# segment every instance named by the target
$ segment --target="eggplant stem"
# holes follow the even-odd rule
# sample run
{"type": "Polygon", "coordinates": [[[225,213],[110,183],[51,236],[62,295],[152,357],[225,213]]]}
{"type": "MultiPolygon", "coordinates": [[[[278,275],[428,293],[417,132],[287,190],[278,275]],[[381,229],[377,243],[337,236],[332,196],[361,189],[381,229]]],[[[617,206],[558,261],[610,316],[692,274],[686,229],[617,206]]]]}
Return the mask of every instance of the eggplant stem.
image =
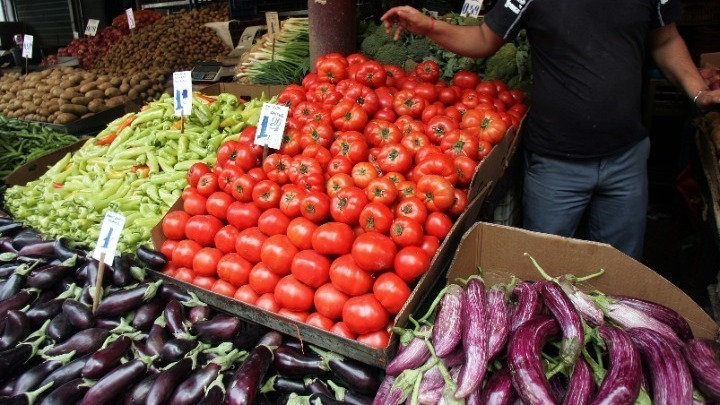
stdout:
{"type": "Polygon", "coordinates": [[[423,374],[421,373],[417,375],[410,400],[410,404],[413,405],[418,405],[419,403],[419,392],[421,384],[423,378],[423,374]]]}
{"type": "Polygon", "coordinates": [[[575,283],[581,283],[586,281],[600,276],[604,274],[605,271],[602,267],[598,272],[585,276],[581,277],[577,277],[573,275],[570,275],[572,276],[568,278],[575,283]]]}
{"type": "Polygon", "coordinates": [[[3,252],[5,253],[0,253],[0,261],[7,262],[9,262],[16,259],[19,256],[15,253],[7,252],[3,252]]]}
{"type": "Polygon", "coordinates": [[[451,285],[447,285],[440,291],[435,299],[434,299],[425,315],[418,320],[419,324],[420,323],[427,321],[434,312],[436,308],[439,304],[442,298],[445,294],[450,286],[451,285]]]}
{"type": "Polygon", "coordinates": [[[46,384],[38,389],[34,391],[25,393],[24,394],[28,400],[28,404],[34,404],[39,396],[49,389],[54,383],[55,382],[51,381],[46,384]]]}
{"type": "Polygon", "coordinates": [[[203,302],[198,298],[196,294],[192,292],[188,292],[188,293],[191,297],[191,299],[187,301],[180,301],[181,304],[186,307],[191,308],[189,307],[207,306],[207,304],[203,302]]]}
{"type": "Polygon", "coordinates": [[[549,281],[556,281],[557,279],[552,277],[547,273],[544,270],[539,264],[529,253],[525,252],[524,255],[530,258],[531,261],[536,269],[541,275],[544,278],[549,281]]]}
{"type": "Polygon", "coordinates": [[[339,401],[344,401],[347,389],[338,385],[331,379],[329,379],[326,383],[332,390],[335,395],[335,399],[339,401]]]}
{"type": "Polygon", "coordinates": [[[457,385],[452,378],[449,373],[449,372],[444,364],[437,356],[433,346],[430,342],[426,340],[425,342],[431,354],[432,358],[434,358],[447,387],[451,388],[453,393],[457,390],[457,385]]]}
{"type": "Polygon", "coordinates": [[[56,361],[60,361],[63,365],[68,363],[75,356],[76,352],[75,350],[74,350],[70,352],[65,354],[61,354],[53,357],[48,358],[47,360],[56,361]]]}

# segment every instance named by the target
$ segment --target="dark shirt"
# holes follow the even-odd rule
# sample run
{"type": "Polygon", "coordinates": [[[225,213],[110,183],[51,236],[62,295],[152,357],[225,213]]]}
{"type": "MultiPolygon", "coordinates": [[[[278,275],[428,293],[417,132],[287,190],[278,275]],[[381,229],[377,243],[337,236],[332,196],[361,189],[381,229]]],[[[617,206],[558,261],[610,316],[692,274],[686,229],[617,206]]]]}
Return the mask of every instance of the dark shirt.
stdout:
{"type": "Polygon", "coordinates": [[[484,21],[492,31],[505,39],[513,39],[521,29],[525,28],[530,45],[533,77],[532,104],[527,120],[526,147],[535,153],[566,158],[588,158],[608,156],[632,145],[647,135],[642,122],[642,79],[646,37],[649,29],[660,27],[675,21],[682,14],[679,0],[500,0],[485,17],[484,21]]]}

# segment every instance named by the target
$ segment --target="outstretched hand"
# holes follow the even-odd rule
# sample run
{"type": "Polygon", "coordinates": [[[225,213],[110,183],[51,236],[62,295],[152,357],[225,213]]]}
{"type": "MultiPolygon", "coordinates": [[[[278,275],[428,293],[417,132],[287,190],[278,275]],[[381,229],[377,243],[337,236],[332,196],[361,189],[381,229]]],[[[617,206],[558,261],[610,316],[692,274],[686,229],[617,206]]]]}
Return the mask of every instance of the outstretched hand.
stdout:
{"type": "Polygon", "coordinates": [[[425,35],[431,30],[432,24],[432,17],[426,15],[414,8],[409,6],[399,6],[389,10],[381,17],[387,34],[397,41],[400,37],[403,31],[406,30],[414,34],[425,35]],[[397,26],[393,33],[393,26],[397,26]]]}

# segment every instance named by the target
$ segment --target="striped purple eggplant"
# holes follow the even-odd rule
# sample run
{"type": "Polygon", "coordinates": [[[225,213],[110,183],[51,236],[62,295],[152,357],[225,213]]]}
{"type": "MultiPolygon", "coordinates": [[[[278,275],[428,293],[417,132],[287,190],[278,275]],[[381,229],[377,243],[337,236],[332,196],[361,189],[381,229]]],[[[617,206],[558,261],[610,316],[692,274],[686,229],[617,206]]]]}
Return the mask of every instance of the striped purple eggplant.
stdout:
{"type": "Polygon", "coordinates": [[[542,313],[543,307],[539,292],[536,284],[528,281],[524,281],[519,283],[514,287],[512,295],[515,299],[517,303],[511,312],[510,328],[511,332],[516,330],[519,326],[528,320],[542,313]]]}
{"type": "MultiPolygon", "coordinates": [[[[390,361],[385,370],[387,375],[397,376],[404,370],[409,369],[413,369],[418,367],[425,363],[430,356],[430,351],[424,337],[415,336],[405,348],[390,361]]],[[[430,329],[426,326],[422,326],[418,332],[422,335],[427,334],[430,329]]]]}
{"type": "Polygon", "coordinates": [[[462,328],[462,344],[466,354],[465,362],[458,380],[458,386],[454,395],[456,399],[466,398],[482,384],[488,366],[488,336],[486,332],[488,318],[485,285],[481,278],[473,277],[468,280],[465,291],[462,316],[464,321],[462,328]]]}
{"type": "Polygon", "coordinates": [[[571,404],[584,405],[589,404],[595,393],[595,383],[592,371],[586,361],[581,356],[576,360],[563,400],[563,404],[571,404]]]}
{"type": "Polygon", "coordinates": [[[545,376],[541,360],[542,348],[548,340],[559,335],[561,330],[557,321],[552,316],[540,315],[525,322],[517,329],[508,342],[507,355],[508,366],[510,370],[514,387],[519,397],[525,402],[535,404],[552,404],[557,402],[553,395],[548,381],[545,376]]]}
{"type": "Polygon", "coordinates": [[[447,288],[440,302],[436,317],[434,323],[432,334],[432,341],[437,357],[444,357],[451,353],[462,341],[462,317],[464,298],[464,292],[463,288],[455,284],[451,284],[447,288]]]}
{"type": "Polygon", "coordinates": [[[660,332],[645,328],[629,328],[626,332],[640,352],[642,360],[649,371],[651,382],[653,403],[662,404],[676,404],[680,405],[692,403],[693,382],[689,369],[681,352],[674,342],[669,340],[660,332]]]}
{"type": "Polygon", "coordinates": [[[568,297],[577,311],[578,311],[583,319],[591,326],[599,326],[604,324],[604,314],[602,311],[589,296],[582,291],[566,276],[562,276],[556,281],[568,297]]]}
{"type": "Polygon", "coordinates": [[[718,353],[720,348],[717,343],[706,339],[692,339],[685,344],[681,349],[684,357],[690,369],[693,378],[697,386],[705,394],[716,400],[720,399],[720,361],[718,361],[718,353]]]}
{"type": "Polygon", "coordinates": [[[584,343],[584,331],[581,319],[579,314],[568,297],[563,290],[557,283],[548,281],[542,281],[540,289],[544,304],[550,311],[558,322],[562,331],[563,337],[561,343],[559,356],[563,367],[567,369],[572,368],[580,354],[584,343]]]}
{"type": "Polygon", "coordinates": [[[483,389],[482,394],[479,402],[483,404],[502,405],[509,405],[514,403],[517,397],[512,383],[512,379],[510,369],[507,367],[503,367],[498,371],[491,375],[483,389]]]}
{"type": "Polygon", "coordinates": [[[606,404],[634,404],[639,393],[642,376],[641,372],[642,368],[640,354],[628,335],[620,329],[607,325],[599,327],[599,333],[608,350],[609,364],[608,370],[592,402],[593,405],[606,404]]]}
{"type": "Polygon", "coordinates": [[[644,311],[635,308],[621,301],[605,296],[601,294],[593,295],[595,301],[605,314],[606,318],[610,319],[612,322],[623,329],[638,328],[644,328],[653,330],[662,335],[668,340],[678,346],[684,344],[673,328],[667,324],[649,315],[644,311]]]}
{"type": "Polygon", "coordinates": [[[428,405],[439,404],[442,399],[443,392],[446,384],[440,370],[439,366],[435,365],[429,370],[423,374],[418,393],[418,400],[419,404],[428,405]]]}
{"type": "Polygon", "coordinates": [[[488,336],[488,361],[492,361],[505,347],[510,330],[510,318],[509,307],[507,299],[507,293],[505,287],[501,285],[493,286],[486,294],[487,304],[487,309],[488,319],[486,327],[486,332],[488,336]]]}
{"type": "Polygon", "coordinates": [[[679,338],[686,342],[693,338],[693,334],[689,324],[684,317],[674,310],[661,304],[634,297],[615,295],[609,295],[609,297],[621,303],[638,310],[667,325],[675,331],[679,338]]]}
{"type": "Polygon", "coordinates": [[[400,405],[403,393],[401,389],[397,388],[392,388],[395,381],[395,376],[386,375],[380,385],[373,401],[373,405],[400,405]]]}

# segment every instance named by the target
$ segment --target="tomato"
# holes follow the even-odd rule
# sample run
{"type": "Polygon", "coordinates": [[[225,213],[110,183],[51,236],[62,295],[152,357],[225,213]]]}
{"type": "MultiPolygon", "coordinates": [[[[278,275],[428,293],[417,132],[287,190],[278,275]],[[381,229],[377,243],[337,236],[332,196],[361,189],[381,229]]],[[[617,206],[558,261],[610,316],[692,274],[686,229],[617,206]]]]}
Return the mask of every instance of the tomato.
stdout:
{"type": "Polygon", "coordinates": [[[399,196],[399,200],[403,201],[402,200],[406,198],[415,196],[416,188],[416,184],[414,181],[406,180],[395,186],[398,188],[399,196]]]}
{"type": "Polygon", "coordinates": [[[331,153],[327,148],[317,144],[307,146],[302,152],[302,156],[312,158],[316,160],[320,164],[321,168],[325,168],[330,161],[332,157],[331,153]]]}
{"type": "Polygon", "coordinates": [[[240,232],[237,228],[232,225],[226,225],[217,232],[214,237],[214,246],[224,253],[231,253],[236,251],[235,244],[236,244],[236,240],[240,232]]]}
{"type": "Polygon", "coordinates": [[[427,209],[422,200],[414,196],[409,196],[400,201],[395,208],[395,217],[400,218],[407,218],[422,224],[424,223],[427,217],[427,209]]]}
{"type": "Polygon", "coordinates": [[[257,182],[251,175],[247,174],[243,174],[238,176],[229,187],[229,190],[232,195],[237,201],[246,202],[252,201],[252,190],[257,182]]]}
{"type": "Polygon", "coordinates": [[[332,158],[328,164],[326,170],[327,175],[330,176],[341,173],[346,174],[351,174],[354,164],[349,158],[345,156],[340,155],[332,158]]]}
{"type": "Polygon", "coordinates": [[[395,254],[397,253],[397,247],[391,238],[383,234],[376,232],[368,232],[357,236],[352,246],[352,257],[359,267],[368,271],[376,271],[387,270],[392,266],[395,254]]]}
{"type": "Polygon", "coordinates": [[[394,272],[390,271],[382,274],[376,279],[373,288],[373,293],[375,297],[388,312],[392,315],[398,314],[411,294],[411,290],[405,281],[394,272]]]}
{"type": "MultiPolygon", "coordinates": [[[[300,143],[300,135],[301,137],[300,128],[292,128],[288,127],[292,124],[286,124],[286,130],[282,137],[280,149],[279,148],[278,153],[291,157],[300,154],[302,150],[300,143]]],[[[298,121],[291,118],[290,117],[288,120],[294,123],[298,121]]]]}
{"type": "Polygon", "coordinates": [[[308,121],[300,130],[299,143],[301,150],[311,145],[319,145],[328,148],[333,141],[334,135],[333,128],[329,122],[317,121],[308,121]]]}
{"type": "Polygon", "coordinates": [[[346,156],[353,164],[368,160],[367,159],[368,155],[368,146],[364,138],[352,137],[346,134],[342,134],[336,138],[330,147],[330,153],[334,156],[346,156]]]}
{"type": "Polygon", "coordinates": [[[374,116],[380,107],[380,102],[378,97],[373,89],[367,86],[357,83],[354,85],[349,86],[343,97],[344,100],[350,100],[362,108],[366,113],[368,117],[374,116]]]}
{"type": "Polygon", "coordinates": [[[318,313],[315,312],[308,315],[305,321],[306,324],[328,331],[331,329],[334,324],[333,320],[318,313]]]}
{"type": "Polygon", "coordinates": [[[507,90],[502,90],[504,91],[499,92],[497,98],[498,99],[504,104],[506,108],[509,108],[516,104],[517,102],[515,98],[511,92],[507,90]]]}
{"type": "Polygon", "coordinates": [[[161,244],[160,251],[167,259],[171,259],[173,253],[177,246],[180,240],[176,240],[168,239],[161,244]]]}
{"type": "Polygon", "coordinates": [[[498,93],[497,89],[494,83],[490,81],[480,81],[476,86],[474,90],[480,94],[484,94],[488,96],[493,98],[497,97],[498,93]]]}
{"type": "Polygon", "coordinates": [[[299,217],[290,221],[290,222],[287,228],[287,236],[294,246],[301,250],[305,250],[312,249],[312,235],[318,227],[318,225],[303,217],[299,217]]]}
{"type": "MultiPolygon", "coordinates": [[[[331,199],[330,212],[333,219],[338,222],[342,222],[349,225],[353,225],[357,224],[361,211],[368,202],[365,192],[361,189],[357,187],[347,187],[342,189],[331,199]]],[[[354,179],[356,184],[358,184],[358,180],[354,179]]]]}
{"type": "Polygon", "coordinates": [[[257,126],[249,125],[242,130],[238,139],[238,143],[248,145],[252,147],[254,151],[255,157],[261,157],[263,152],[263,147],[259,145],[255,145],[255,138],[257,130],[257,126]]]}
{"type": "Polygon", "coordinates": [[[434,236],[429,235],[425,235],[422,243],[420,246],[430,259],[431,261],[440,246],[440,242],[438,238],[434,236]]]}
{"type": "Polygon", "coordinates": [[[309,314],[308,311],[293,311],[289,309],[281,307],[277,312],[278,314],[287,318],[291,321],[296,322],[300,322],[305,323],[309,314]]]}
{"type": "Polygon", "coordinates": [[[230,283],[223,280],[217,280],[213,285],[210,290],[215,293],[229,297],[233,297],[237,289],[230,283]]]}
{"type": "Polygon", "coordinates": [[[323,169],[319,162],[313,158],[301,156],[296,156],[292,162],[288,173],[290,182],[297,184],[301,178],[315,174],[323,174],[323,169]]]}
{"type": "Polygon", "coordinates": [[[413,153],[404,146],[400,144],[387,144],[381,147],[378,157],[378,164],[384,173],[391,172],[407,173],[411,169],[413,162],[413,153]]]}
{"type": "Polygon", "coordinates": [[[390,236],[395,243],[400,247],[413,246],[418,246],[422,243],[423,233],[422,223],[406,218],[395,218],[391,226],[390,236]]]}
{"type": "Polygon", "coordinates": [[[259,262],[251,270],[248,278],[248,282],[255,292],[261,295],[267,293],[271,293],[273,292],[278,281],[280,280],[281,276],[271,271],[265,263],[259,262]]]}
{"type": "Polygon", "coordinates": [[[319,81],[324,82],[337,83],[347,77],[347,65],[338,59],[332,58],[321,59],[316,60],[316,71],[319,81]]]}
{"type": "Polygon", "coordinates": [[[279,275],[285,275],[290,274],[291,269],[292,259],[299,251],[291,242],[285,234],[271,235],[262,245],[260,253],[262,262],[266,264],[269,269],[279,275]]]}
{"type": "Polygon", "coordinates": [[[345,303],[350,297],[337,289],[332,284],[328,283],[317,288],[314,295],[314,306],[316,311],[320,314],[331,319],[340,319],[342,315],[342,309],[345,303]]]}
{"type": "Polygon", "coordinates": [[[422,248],[418,246],[407,246],[400,250],[395,257],[394,264],[394,271],[400,278],[408,282],[410,282],[423,275],[429,268],[431,260],[426,251],[422,248]]]}
{"type": "Polygon", "coordinates": [[[312,191],[305,194],[302,198],[299,209],[302,216],[316,223],[321,223],[329,217],[330,203],[330,197],[325,193],[318,191],[312,191]]]}
{"type": "Polygon", "coordinates": [[[390,179],[383,177],[372,179],[365,190],[367,198],[369,202],[378,202],[390,206],[396,201],[398,194],[396,186],[390,179]]]}
{"type": "Polygon", "coordinates": [[[458,156],[466,156],[476,160],[479,148],[479,141],[477,137],[468,133],[467,131],[460,129],[455,129],[446,135],[442,140],[440,146],[445,153],[454,158],[458,156]]]}
{"type": "Polygon", "coordinates": [[[217,280],[217,278],[216,277],[204,276],[197,275],[192,279],[191,283],[199,287],[207,290],[211,290],[212,287],[217,280]]]}
{"type": "Polygon", "coordinates": [[[395,96],[393,102],[393,108],[398,115],[408,115],[414,118],[420,118],[423,110],[426,108],[427,102],[424,98],[420,97],[412,90],[400,90],[395,96]]]}
{"type": "Polygon", "coordinates": [[[371,274],[358,266],[351,254],[346,254],[335,259],[331,265],[329,274],[332,285],[338,290],[351,296],[361,295],[371,291],[374,280],[371,274]]]}
{"type": "Polygon", "coordinates": [[[189,168],[186,175],[186,179],[188,183],[191,187],[196,187],[201,176],[208,173],[212,173],[212,169],[205,163],[203,162],[196,162],[189,168]]]}
{"type": "Polygon", "coordinates": [[[458,178],[457,187],[466,187],[470,185],[473,179],[478,163],[474,160],[466,156],[458,156],[453,160],[455,168],[458,174],[458,178]]]}
{"type": "Polygon", "coordinates": [[[356,80],[362,84],[373,88],[377,88],[385,85],[387,75],[384,66],[380,63],[373,60],[368,60],[361,65],[356,75],[356,80]]]}
{"type": "Polygon", "coordinates": [[[329,271],[332,261],[328,257],[313,250],[304,250],[296,254],[292,261],[291,270],[291,274],[299,281],[313,288],[317,288],[329,282],[329,271]]]}
{"type": "Polygon", "coordinates": [[[304,90],[293,89],[289,89],[287,88],[278,95],[277,103],[283,105],[292,109],[300,102],[306,100],[306,96],[304,90]]]}
{"type": "Polygon", "coordinates": [[[256,227],[252,227],[239,232],[235,242],[235,250],[239,256],[247,260],[252,263],[257,263],[261,261],[261,250],[262,246],[268,237],[264,234],[256,227]]]}
{"type": "Polygon", "coordinates": [[[417,163],[412,172],[412,179],[418,182],[429,175],[436,175],[446,180],[451,186],[457,184],[458,176],[452,156],[440,153],[435,153],[436,149],[429,148],[420,150],[416,155],[416,159],[417,163]],[[417,161],[418,158],[422,160],[417,161]]]}
{"type": "Polygon", "coordinates": [[[453,223],[449,216],[444,213],[440,212],[431,212],[428,216],[425,222],[424,227],[426,234],[434,236],[442,241],[449,232],[452,227],[453,223]]]}
{"type": "Polygon", "coordinates": [[[390,339],[390,333],[386,330],[379,330],[377,331],[360,335],[354,339],[358,342],[377,349],[383,349],[387,347],[389,343],[390,339]]]}
{"type": "Polygon", "coordinates": [[[471,89],[476,87],[480,81],[480,79],[477,73],[465,70],[460,70],[454,74],[452,80],[452,84],[459,87],[463,89],[471,89]]]}
{"type": "Polygon", "coordinates": [[[422,132],[414,131],[407,134],[402,138],[400,143],[414,156],[419,149],[425,146],[430,144],[430,139],[422,132]]]}
{"type": "Polygon", "coordinates": [[[494,145],[503,140],[509,126],[503,121],[501,116],[497,113],[492,111],[485,111],[482,117],[482,120],[480,126],[480,140],[485,140],[494,145]]]}
{"type": "Polygon", "coordinates": [[[359,223],[363,230],[367,232],[377,232],[383,234],[387,234],[389,231],[394,217],[390,208],[385,204],[377,202],[369,202],[362,210],[359,219],[359,223]]]}
{"type": "Polygon", "coordinates": [[[385,86],[390,87],[394,87],[397,79],[405,77],[405,72],[400,66],[394,65],[383,65],[386,72],[386,79],[385,86]]]}
{"type": "Polygon", "coordinates": [[[447,106],[451,105],[457,102],[459,98],[458,93],[456,90],[450,87],[439,89],[438,94],[438,100],[442,103],[447,106]]]}
{"type": "Polygon", "coordinates": [[[270,312],[277,313],[281,309],[279,305],[275,300],[273,293],[265,293],[260,295],[256,301],[254,305],[263,310],[270,312]]]}
{"type": "Polygon", "coordinates": [[[263,168],[259,167],[255,167],[255,168],[249,170],[246,174],[247,174],[257,181],[255,182],[259,181],[268,179],[268,178],[263,168]]]}
{"type": "Polygon", "coordinates": [[[231,186],[234,181],[240,176],[244,174],[244,170],[237,166],[228,164],[220,170],[217,175],[218,189],[222,191],[226,191],[231,194],[231,186]]]}
{"type": "Polygon", "coordinates": [[[453,204],[454,198],[454,188],[451,183],[441,176],[429,174],[421,177],[417,184],[416,196],[424,202],[429,211],[443,211],[447,209],[453,204]]]}
{"type": "Polygon", "coordinates": [[[185,238],[185,226],[190,216],[186,211],[178,210],[169,213],[162,219],[162,230],[164,235],[169,239],[176,240],[180,240],[185,238]]]}
{"type": "Polygon", "coordinates": [[[260,209],[263,210],[279,207],[282,192],[279,184],[271,180],[262,180],[257,183],[253,189],[252,194],[253,203],[260,209]]]}
{"type": "Polygon", "coordinates": [[[244,203],[237,201],[231,204],[228,208],[226,216],[227,222],[241,231],[248,228],[257,226],[258,220],[262,212],[254,203],[244,203]]]}
{"type": "Polygon", "coordinates": [[[264,161],[262,167],[268,178],[280,185],[288,183],[289,181],[288,171],[290,167],[292,160],[291,156],[275,153],[268,156],[264,161]]]}
{"type": "Polygon", "coordinates": [[[198,182],[196,184],[197,192],[204,197],[207,197],[213,193],[219,190],[219,184],[217,176],[213,173],[205,173],[198,178],[198,182]]]}
{"type": "Polygon", "coordinates": [[[220,258],[217,264],[217,274],[219,278],[228,282],[237,288],[248,284],[250,273],[254,265],[236,253],[228,253],[220,258]]]}
{"type": "Polygon", "coordinates": [[[236,291],[233,297],[237,300],[244,302],[248,304],[254,305],[259,297],[259,295],[254,291],[250,285],[246,284],[239,287],[236,291]]]}
{"type": "Polygon", "coordinates": [[[343,255],[351,252],[352,247],[355,235],[352,229],[347,223],[339,222],[327,222],[317,227],[312,236],[312,248],[319,253],[330,255],[343,255]]]}
{"type": "Polygon", "coordinates": [[[374,332],[383,329],[389,321],[389,315],[380,302],[375,298],[373,294],[366,294],[349,298],[343,307],[342,318],[350,331],[356,334],[364,334],[374,332]]]}
{"type": "Polygon", "coordinates": [[[185,233],[187,237],[203,246],[212,246],[214,242],[214,236],[223,226],[223,222],[217,218],[210,215],[197,215],[188,219],[185,228],[185,233]]]}
{"type": "Polygon", "coordinates": [[[356,338],[356,334],[352,333],[348,328],[343,322],[336,322],[330,330],[330,332],[341,337],[342,337],[353,340],[356,338]]]}
{"type": "MultiPolygon", "coordinates": [[[[427,105],[423,111],[421,115],[421,120],[424,124],[428,123],[431,119],[441,115],[444,111],[444,105],[439,102],[435,102],[427,105]]],[[[431,86],[433,85],[427,84],[431,86]]]]}
{"type": "Polygon", "coordinates": [[[258,227],[261,232],[266,235],[271,236],[280,234],[284,235],[290,222],[290,218],[286,215],[278,208],[270,208],[263,212],[258,219],[258,227]]]}
{"type": "Polygon", "coordinates": [[[445,136],[457,128],[456,122],[451,118],[444,115],[437,115],[429,120],[425,128],[425,133],[432,142],[439,145],[445,136]]]}
{"type": "Polygon", "coordinates": [[[397,189],[397,185],[406,180],[404,174],[396,172],[390,171],[391,172],[387,172],[382,176],[385,178],[389,179],[396,187],[397,189]]]}
{"type": "Polygon", "coordinates": [[[338,173],[333,175],[327,180],[326,185],[326,193],[329,197],[333,197],[342,189],[350,186],[354,186],[354,182],[351,176],[347,174],[343,173],[338,173]]]}
{"type": "Polygon", "coordinates": [[[237,141],[229,140],[231,141],[226,141],[221,144],[217,151],[217,166],[223,167],[227,162],[231,160],[234,162],[234,158],[231,158],[235,151],[235,147],[239,144],[237,141]]]}
{"type": "Polygon", "coordinates": [[[212,194],[207,198],[206,203],[206,209],[209,214],[221,220],[226,220],[226,213],[228,208],[235,200],[231,195],[223,191],[217,191],[212,194]]]}
{"type": "Polygon", "coordinates": [[[217,155],[217,164],[224,168],[227,166],[236,166],[240,168],[244,171],[256,166],[258,157],[255,152],[253,145],[232,141],[227,141],[220,145],[217,155]]]}
{"type": "Polygon", "coordinates": [[[460,216],[467,208],[468,204],[468,199],[467,192],[456,188],[454,191],[454,196],[455,196],[453,204],[447,211],[447,213],[456,218],[460,216]]]}
{"type": "Polygon", "coordinates": [[[424,61],[419,63],[414,70],[418,77],[424,82],[437,83],[440,77],[440,68],[436,62],[430,59],[424,61]]]}
{"type": "Polygon", "coordinates": [[[313,307],[314,289],[300,282],[292,275],[287,275],[279,280],[274,291],[274,297],[277,303],[283,308],[293,311],[308,311],[313,307]]]}
{"type": "Polygon", "coordinates": [[[368,162],[361,162],[354,165],[351,172],[352,179],[354,184],[359,188],[366,188],[372,180],[379,177],[378,171],[372,163],[368,162]]]}
{"type": "Polygon", "coordinates": [[[364,128],[368,121],[368,114],[363,108],[356,103],[350,100],[344,99],[337,103],[332,109],[330,115],[335,129],[341,131],[358,131],[364,128]]]}
{"type": "Polygon", "coordinates": [[[180,240],[172,254],[171,260],[179,267],[185,267],[191,269],[193,264],[193,259],[195,255],[203,246],[192,240],[188,239],[180,240]]]}

